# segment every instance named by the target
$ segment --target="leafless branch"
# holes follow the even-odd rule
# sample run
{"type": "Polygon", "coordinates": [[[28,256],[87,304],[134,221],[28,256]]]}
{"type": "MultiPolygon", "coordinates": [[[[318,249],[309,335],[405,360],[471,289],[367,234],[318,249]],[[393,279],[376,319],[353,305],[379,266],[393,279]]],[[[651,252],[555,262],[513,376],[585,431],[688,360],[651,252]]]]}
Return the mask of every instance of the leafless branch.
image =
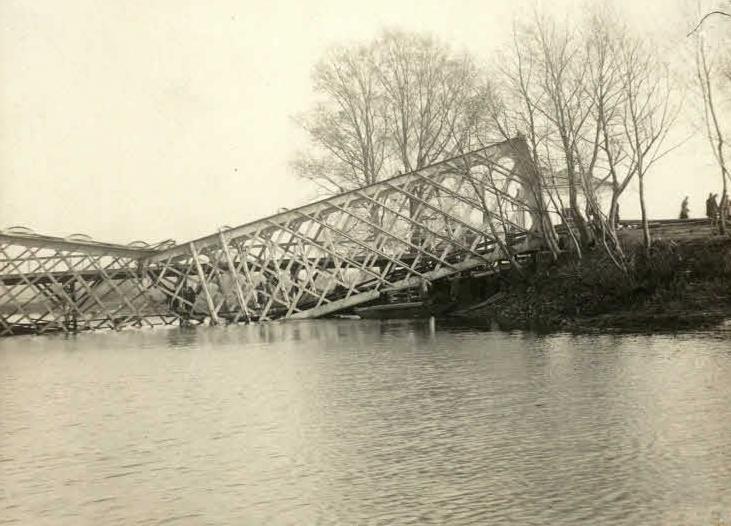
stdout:
{"type": "Polygon", "coordinates": [[[719,15],[729,17],[731,17],[731,13],[723,12],[725,11],[716,10],[710,12],[703,16],[696,26],[685,36],[689,37],[693,35],[702,25],[706,19],[714,15],[719,15]]]}

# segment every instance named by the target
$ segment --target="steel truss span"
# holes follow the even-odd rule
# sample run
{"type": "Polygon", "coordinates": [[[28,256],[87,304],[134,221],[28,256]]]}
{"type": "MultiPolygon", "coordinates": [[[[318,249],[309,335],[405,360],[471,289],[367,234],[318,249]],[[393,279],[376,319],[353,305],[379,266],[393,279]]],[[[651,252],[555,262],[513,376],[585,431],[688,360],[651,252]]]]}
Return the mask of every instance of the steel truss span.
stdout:
{"type": "Polygon", "coordinates": [[[16,229],[0,232],[0,335],[34,334],[179,323],[228,323],[320,317],[378,299],[383,293],[416,287],[422,284],[474,269],[489,269],[506,258],[508,250],[517,255],[541,247],[541,192],[529,168],[524,140],[519,138],[499,143],[402,175],[233,228],[224,228],[206,237],[178,245],[114,245],[77,237],[61,239],[16,229]]]}

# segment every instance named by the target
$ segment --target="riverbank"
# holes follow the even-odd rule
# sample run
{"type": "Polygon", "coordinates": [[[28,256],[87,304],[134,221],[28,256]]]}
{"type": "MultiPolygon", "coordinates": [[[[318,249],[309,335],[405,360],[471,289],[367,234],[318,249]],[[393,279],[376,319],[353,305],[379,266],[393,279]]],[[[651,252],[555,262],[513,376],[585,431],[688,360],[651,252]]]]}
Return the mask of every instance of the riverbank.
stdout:
{"type": "Polygon", "coordinates": [[[514,272],[503,273],[488,284],[474,280],[462,285],[463,288],[479,288],[486,291],[473,305],[494,297],[494,301],[480,307],[452,313],[450,319],[465,323],[494,324],[505,329],[564,330],[585,332],[615,330],[642,331],[695,330],[718,326],[731,319],[731,238],[714,237],[687,239],[663,239],[655,242],[649,258],[644,257],[641,245],[630,239],[625,247],[629,262],[629,272],[625,274],[616,267],[601,249],[588,253],[579,261],[569,254],[557,262],[527,269],[523,277],[514,272]]]}

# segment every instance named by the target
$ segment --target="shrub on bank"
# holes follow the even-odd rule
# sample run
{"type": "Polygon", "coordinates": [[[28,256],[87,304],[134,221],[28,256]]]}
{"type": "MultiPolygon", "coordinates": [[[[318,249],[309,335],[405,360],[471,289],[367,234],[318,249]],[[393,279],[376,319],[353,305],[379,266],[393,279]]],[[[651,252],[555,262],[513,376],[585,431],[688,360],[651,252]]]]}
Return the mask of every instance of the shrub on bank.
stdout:
{"type": "Polygon", "coordinates": [[[507,327],[527,327],[553,329],[570,327],[582,319],[608,316],[621,325],[652,322],[672,324],[682,319],[685,311],[688,320],[702,321],[703,317],[710,319],[725,312],[731,316],[731,240],[726,239],[695,241],[656,241],[648,258],[641,247],[631,245],[624,247],[628,262],[628,273],[619,270],[604,252],[598,249],[588,253],[580,260],[567,255],[555,263],[520,276],[515,273],[506,273],[498,277],[500,290],[505,294],[501,301],[480,311],[480,315],[507,327]]]}

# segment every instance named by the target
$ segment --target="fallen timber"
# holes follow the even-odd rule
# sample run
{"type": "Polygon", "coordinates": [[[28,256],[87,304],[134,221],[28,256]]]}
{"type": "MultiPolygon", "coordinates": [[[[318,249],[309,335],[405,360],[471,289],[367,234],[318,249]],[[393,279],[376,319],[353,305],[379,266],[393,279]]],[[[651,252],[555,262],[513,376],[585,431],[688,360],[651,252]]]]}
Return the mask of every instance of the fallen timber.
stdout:
{"type": "Polygon", "coordinates": [[[322,317],[378,300],[385,293],[416,288],[422,284],[473,271],[488,272],[506,258],[505,247],[515,254],[528,254],[543,247],[537,213],[540,197],[526,164],[524,140],[513,139],[363,187],[181,244],[131,246],[96,242],[87,238],[57,238],[14,228],[0,233],[0,335],[36,334],[181,323],[229,323],[322,317]],[[518,199],[507,192],[510,184],[519,185],[523,198],[518,199]]]}

